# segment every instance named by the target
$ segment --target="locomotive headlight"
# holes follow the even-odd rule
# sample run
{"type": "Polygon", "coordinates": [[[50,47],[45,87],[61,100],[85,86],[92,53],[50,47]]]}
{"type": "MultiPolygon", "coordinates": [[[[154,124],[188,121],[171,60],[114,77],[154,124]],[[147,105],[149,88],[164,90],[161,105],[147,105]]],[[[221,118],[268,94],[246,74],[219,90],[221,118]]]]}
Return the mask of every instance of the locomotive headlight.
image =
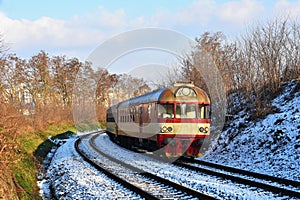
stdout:
{"type": "Polygon", "coordinates": [[[199,131],[202,133],[208,133],[209,131],[209,127],[199,127],[199,131]]]}
{"type": "Polygon", "coordinates": [[[173,127],[169,125],[170,126],[165,126],[161,127],[161,132],[164,133],[168,133],[173,132],[173,127]]]}
{"type": "Polygon", "coordinates": [[[200,127],[199,130],[200,132],[204,132],[205,129],[202,127],[200,127]]]}
{"type": "Polygon", "coordinates": [[[209,127],[205,127],[205,132],[208,133],[209,131],[209,127]]]}
{"type": "Polygon", "coordinates": [[[161,128],[161,132],[165,133],[166,131],[167,133],[167,128],[168,127],[164,126],[161,128]]]}
{"type": "Polygon", "coordinates": [[[170,126],[167,128],[168,132],[172,132],[173,130],[174,129],[170,126]]]}

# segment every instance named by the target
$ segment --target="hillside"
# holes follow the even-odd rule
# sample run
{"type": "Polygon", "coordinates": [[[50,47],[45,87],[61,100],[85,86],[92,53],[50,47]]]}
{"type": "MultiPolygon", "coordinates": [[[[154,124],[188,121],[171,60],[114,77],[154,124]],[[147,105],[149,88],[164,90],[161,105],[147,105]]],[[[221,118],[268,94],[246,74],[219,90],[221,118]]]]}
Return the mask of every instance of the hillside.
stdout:
{"type": "Polygon", "coordinates": [[[290,179],[300,181],[300,93],[300,80],[296,80],[282,84],[282,88],[277,97],[273,99],[272,103],[273,109],[273,113],[268,115],[263,119],[250,120],[250,116],[244,109],[234,116],[232,120],[227,124],[225,129],[222,133],[212,144],[210,149],[204,156],[203,160],[214,162],[243,169],[290,179]]]}

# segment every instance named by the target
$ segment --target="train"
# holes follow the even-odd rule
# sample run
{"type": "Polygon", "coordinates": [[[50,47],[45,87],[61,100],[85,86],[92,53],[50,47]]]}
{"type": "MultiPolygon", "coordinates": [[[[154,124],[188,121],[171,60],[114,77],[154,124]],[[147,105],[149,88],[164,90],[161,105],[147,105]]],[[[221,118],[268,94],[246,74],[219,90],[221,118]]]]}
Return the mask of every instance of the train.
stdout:
{"type": "Polygon", "coordinates": [[[185,156],[192,157],[199,157],[203,155],[202,146],[205,140],[210,137],[210,99],[207,93],[200,88],[195,86],[192,82],[176,82],[170,86],[136,97],[121,102],[108,108],[106,115],[106,131],[110,139],[125,147],[138,147],[157,152],[169,158],[185,156]]]}

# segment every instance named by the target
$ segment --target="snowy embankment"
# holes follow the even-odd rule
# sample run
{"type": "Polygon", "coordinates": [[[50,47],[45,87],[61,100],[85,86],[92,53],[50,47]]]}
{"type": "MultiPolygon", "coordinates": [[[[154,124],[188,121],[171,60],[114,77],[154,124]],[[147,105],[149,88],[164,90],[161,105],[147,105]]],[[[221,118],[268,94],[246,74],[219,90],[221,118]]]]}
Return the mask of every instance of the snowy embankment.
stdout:
{"type": "Polygon", "coordinates": [[[126,163],[150,173],[152,173],[161,177],[182,185],[205,193],[218,199],[267,199],[282,199],[287,198],[274,195],[259,188],[255,188],[244,185],[234,183],[230,180],[224,180],[224,179],[202,173],[197,173],[194,171],[175,166],[170,163],[165,163],[155,159],[152,159],[140,153],[135,153],[128,150],[122,148],[110,141],[107,135],[101,135],[95,141],[99,149],[103,150],[111,156],[121,160],[126,163]]]}
{"type": "Polygon", "coordinates": [[[128,190],[119,184],[113,181],[106,176],[95,169],[83,160],[75,150],[74,145],[76,138],[70,138],[66,143],[59,147],[52,158],[51,164],[48,167],[43,179],[37,183],[42,188],[40,192],[43,199],[95,199],[96,197],[99,199],[111,199],[115,197],[118,197],[122,199],[136,199],[137,197],[134,193],[128,190]]]}
{"type": "MultiPolygon", "coordinates": [[[[46,178],[42,185],[44,193],[42,198],[47,199],[51,194],[50,188],[53,194],[60,199],[79,199],[83,198],[102,199],[132,199],[136,197],[121,186],[110,180],[102,174],[98,172],[82,160],[76,152],[74,148],[75,137],[60,147],[55,154],[47,171],[46,178]]],[[[122,148],[110,141],[107,135],[103,134],[98,137],[95,142],[98,148],[114,157],[123,161],[128,164],[148,172],[156,174],[169,180],[206,193],[221,199],[283,199],[286,197],[279,197],[263,190],[235,183],[215,177],[181,168],[150,158],[142,154],[132,152],[122,148]]],[[[91,156],[96,158],[100,155],[94,151],[89,145],[87,139],[83,148],[90,152],[91,156]]]]}
{"type": "Polygon", "coordinates": [[[242,111],[228,124],[227,128],[212,145],[211,148],[202,159],[208,161],[265,174],[300,181],[300,95],[300,85],[299,81],[293,81],[283,85],[283,89],[280,95],[273,100],[272,104],[275,108],[276,112],[268,115],[263,119],[258,119],[255,121],[249,121],[249,116],[246,112],[242,111]]]}

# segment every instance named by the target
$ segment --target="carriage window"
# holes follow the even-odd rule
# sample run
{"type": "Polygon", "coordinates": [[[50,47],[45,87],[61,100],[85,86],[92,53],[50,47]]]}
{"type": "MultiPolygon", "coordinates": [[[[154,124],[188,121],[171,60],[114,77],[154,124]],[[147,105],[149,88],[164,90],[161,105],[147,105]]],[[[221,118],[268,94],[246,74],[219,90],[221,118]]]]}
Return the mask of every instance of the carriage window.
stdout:
{"type": "Polygon", "coordinates": [[[151,119],[151,105],[149,103],[148,108],[148,117],[150,121],[151,119]]]}
{"type": "Polygon", "coordinates": [[[174,118],[174,105],[172,104],[158,104],[158,117],[161,118],[174,118]]]}
{"type": "Polygon", "coordinates": [[[199,112],[198,113],[198,118],[203,119],[208,119],[209,117],[209,106],[207,105],[200,104],[198,108],[199,112]]]}
{"type": "Polygon", "coordinates": [[[130,121],[133,122],[135,121],[135,107],[133,107],[135,106],[131,107],[129,113],[130,111],[130,121]]]}
{"type": "Polygon", "coordinates": [[[194,104],[177,104],[176,107],[176,118],[196,118],[196,105],[194,104]]]}

